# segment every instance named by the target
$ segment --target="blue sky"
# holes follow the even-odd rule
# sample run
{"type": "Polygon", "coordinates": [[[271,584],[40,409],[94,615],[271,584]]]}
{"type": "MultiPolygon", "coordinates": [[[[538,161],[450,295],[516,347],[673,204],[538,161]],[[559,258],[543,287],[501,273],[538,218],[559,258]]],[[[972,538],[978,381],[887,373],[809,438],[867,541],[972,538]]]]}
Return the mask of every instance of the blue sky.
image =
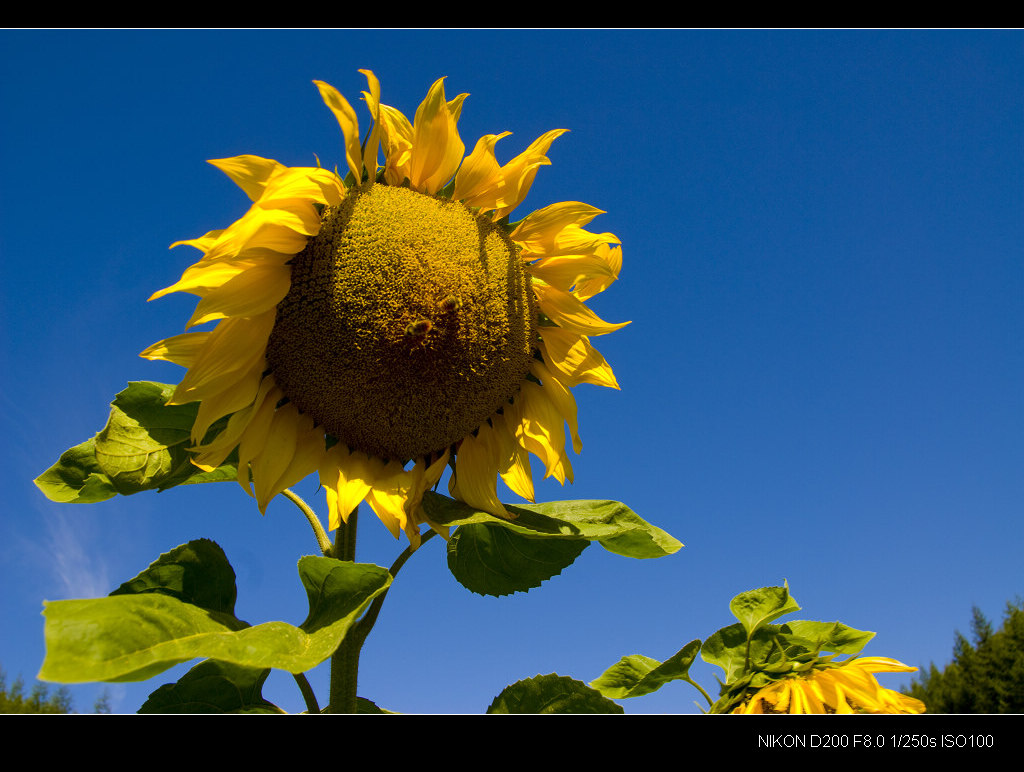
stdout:
{"type": "MultiPolygon", "coordinates": [[[[137,357],[148,344],[181,331],[195,301],[182,294],[147,303],[150,293],[175,281],[197,253],[168,245],[228,224],[247,209],[246,197],[205,159],[252,153],[293,165],[345,166],[340,132],[311,80],[327,80],[349,97],[366,123],[360,67],[376,71],[385,101],[411,116],[433,80],[444,74],[449,95],[469,91],[458,128],[469,148],[484,133],[514,132],[497,146],[503,162],[549,128],[563,128],[518,215],[564,199],[585,201],[606,211],[591,226],[620,236],[625,260],[620,280],[590,304],[604,319],[633,323],[594,342],[614,368],[623,390],[577,387],[583,445],[574,486],[538,485],[538,499],[619,499],[687,544],[678,554],[655,561],[634,561],[591,547],[562,575],[527,594],[498,599],[470,595],[447,574],[441,540],[430,541],[403,569],[363,654],[360,693],[391,710],[481,713],[508,682],[551,671],[589,682],[624,654],[661,658],[731,622],[727,601],[742,590],[788,581],[804,618],[837,620],[879,633],[866,651],[917,665],[949,661],[955,628],[967,631],[972,604],[999,621],[1005,601],[1023,593],[1024,279],[1024,37],[1019,31],[7,31],[0,32],[0,255],[6,276],[0,287],[0,406],[4,495],[0,510],[0,663],[9,675],[34,676],[43,658],[41,600],[104,595],[182,541],[206,536],[222,544],[239,577],[239,616],[252,623],[306,616],[294,563],[317,547],[303,519],[287,501],[276,500],[263,517],[236,485],[199,486],[88,505],[51,504],[30,482],[64,451],[103,428],[111,398],[130,380],[178,381],[181,369],[137,357]]],[[[359,560],[389,565],[402,549],[367,510],[360,522],[359,560]]],[[[695,691],[674,683],[653,695],[624,703],[627,712],[694,712],[695,691]]],[[[110,686],[115,711],[130,712],[184,666],[146,683],[110,686]]],[[[302,708],[291,679],[274,674],[265,693],[288,711],[302,708]]],[[[88,711],[99,686],[75,686],[77,708],[88,711]]],[[[312,478],[298,488],[323,513],[326,508],[312,478]]],[[[712,691],[715,671],[700,665],[694,673],[712,691]]],[[[310,678],[325,696],[326,667],[310,678]]]]}

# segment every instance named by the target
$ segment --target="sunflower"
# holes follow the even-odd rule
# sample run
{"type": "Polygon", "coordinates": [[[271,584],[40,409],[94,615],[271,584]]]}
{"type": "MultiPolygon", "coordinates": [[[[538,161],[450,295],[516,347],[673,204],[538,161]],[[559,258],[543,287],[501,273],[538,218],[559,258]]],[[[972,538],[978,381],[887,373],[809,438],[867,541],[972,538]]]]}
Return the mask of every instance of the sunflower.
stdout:
{"type": "Polygon", "coordinates": [[[912,672],[918,670],[892,659],[880,657],[868,657],[849,660],[836,666],[812,670],[809,674],[779,680],[759,690],[732,712],[740,714],[784,713],[795,714],[853,713],[908,714],[923,713],[926,709],[922,702],[881,686],[872,674],[880,672],[912,672]]]}
{"type": "Polygon", "coordinates": [[[210,161],[248,194],[253,206],[231,226],[183,242],[204,254],[177,282],[149,298],[185,291],[201,298],[186,328],[215,321],[213,329],[183,333],[149,346],[142,357],[173,362],[188,369],[168,404],[200,403],[192,432],[194,463],[205,471],[219,466],[237,449],[238,483],[255,497],[262,513],[272,498],[316,470],[326,491],[332,531],[364,500],[397,538],[403,530],[415,547],[419,543],[423,493],[438,484],[445,467],[453,466],[448,490],[456,499],[500,517],[511,517],[497,497],[497,477],[526,501],[534,499],[530,454],[543,462],[546,476],[573,481],[564,428],[568,426],[575,453],[581,449],[572,387],[585,382],[618,389],[613,371],[589,340],[625,326],[602,321],[584,303],[618,278],[622,251],[616,236],[583,229],[601,210],[579,202],[558,202],[509,225],[509,214],[524,200],[551,144],[564,130],[548,131],[504,166],[496,162],[495,144],[509,133],[483,136],[467,157],[456,127],[466,93],[448,101],[441,78],[434,83],[412,120],[380,101],[380,83],[371,71],[361,70],[369,84],[362,94],[373,124],[362,143],[356,112],[337,90],[322,81],[313,81],[343,131],[348,169],[346,176],[318,167],[291,167],[252,155],[210,161]],[[227,416],[220,432],[209,430],[227,416]]]}

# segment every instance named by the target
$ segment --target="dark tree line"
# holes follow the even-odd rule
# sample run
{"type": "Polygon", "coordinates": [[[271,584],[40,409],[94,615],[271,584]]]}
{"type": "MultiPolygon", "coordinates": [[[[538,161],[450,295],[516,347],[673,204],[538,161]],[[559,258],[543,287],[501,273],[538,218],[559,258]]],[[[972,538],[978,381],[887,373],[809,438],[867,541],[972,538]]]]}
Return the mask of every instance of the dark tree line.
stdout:
{"type": "MultiPolygon", "coordinates": [[[[74,712],[71,694],[67,687],[60,687],[52,692],[46,684],[36,682],[28,693],[25,692],[24,680],[19,675],[9,687],[4,671],[0,667],[0,714],[24,713],[43,714],[65,714],[74,712]]],[[[104,691],[94,705],[94,713],[110,713],[108,694],[104,691]]]]}
{"type": "Polygon", "coordinates": [[[1019,598],[1013,603],[1008,602],[1002,627],[994,631],[992,624],[976,606],[972,610],[971,627],[973,642],[957,631],[955,637],[952,662],[940,670],[933,664],[927,669],[923,668],[904,693],[923,701],[929,713],[953,714],[958,713],[1024,713],[1024,603],[1019,598]]]}

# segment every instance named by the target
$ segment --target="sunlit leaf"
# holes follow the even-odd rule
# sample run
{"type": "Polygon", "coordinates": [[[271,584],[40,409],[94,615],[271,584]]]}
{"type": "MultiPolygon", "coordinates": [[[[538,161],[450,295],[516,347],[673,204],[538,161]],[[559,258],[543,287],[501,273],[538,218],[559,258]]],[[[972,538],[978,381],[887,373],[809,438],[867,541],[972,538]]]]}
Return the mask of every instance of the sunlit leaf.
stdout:
{"type": "MultiPolygon", "coordinates": [[[[147,490],[165,490],[176,485],[223,481],[237,479],[233,455],[218,469],[206,473],[191,463],[191,431],[199,406],[198,402],[169,406],[165,404],[175,389],[173,385],[144,381],[132,382],[115,397],[106,426],[93,438],[77,445],[62,454],[58,461],[35,480],[36,484],[49,499],[63,503],[94,503],[108,499],[118,494],[129,495],[147,490]]],[[[221,429],[224,424],[223,419],[211,428],[208,438],[221,429]]]]}
{"type": "Polygon", "coordinates": [[[209,658],[240,666],[259,669],[276,668],[297,674],[313,668],[329,657],[373,598],[388,589],[392,575],[383,567],[312,557],[300,561],[300,573],[312,604],[309,616],[301,628],[281,622],[270,622],[251,627],[227,613],[208,610],[160,592],[147,592],[88,600],[72,600],[44,603],[46,655],[39,677],[45,680],[63,682],[144,680],[176,664],[197,658],[209,658]]]}
{"type": "Polygon", "coordinates": [[[636,558],[655,558],[675,553],[684,545],[664,531],[646,522],[622,502],[603,500],[585,500],[552,502],[524,505],[504,505],[514,517],[510,520],[499,518],[464,503],[429,491],[423,498],[423,506],[430,522],[445,526],[460,526],[472,524],[498,525],[526,536],[596,541],[613,553],[636,558]]]}
{"type": "Polygon", "coordinates": [[[781,587],[766,587],[748,591],[735,596],[730,603],[730,609],[750,635],[763,625],[769,623],[782,616],[801,609],[789,594],[788,586],[781,587]]]}
{"type": "Polygon", "coordinates": [[[589,685],[610,699],[617,699],[642,696],[654,692],[670,681],[687,679],[689,669],[701,648],[701,641],[697,639],[689,643],[682,649],[663,663],[655,659],[640,655],[633,655],[624,657],[595,680],[589,685]]]}

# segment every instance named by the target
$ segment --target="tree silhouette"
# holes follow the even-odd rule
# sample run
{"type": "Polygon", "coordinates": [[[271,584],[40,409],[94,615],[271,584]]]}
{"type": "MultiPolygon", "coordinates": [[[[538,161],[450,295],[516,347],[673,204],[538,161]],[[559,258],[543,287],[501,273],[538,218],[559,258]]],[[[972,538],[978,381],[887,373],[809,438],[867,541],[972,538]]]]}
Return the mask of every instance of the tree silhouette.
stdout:
{"type": "Polygon", "coordinates": [[[932,662],[903,692],[924,702],[929,713],[1024,713],[1024,603],[1018,598],[1015,603],[1008,602],[1002,627],[997,631],[977,607],[972,608],[971,630],[974,644],[958,631],[954,635],[953,661],[940,671],[932,662]]]}

